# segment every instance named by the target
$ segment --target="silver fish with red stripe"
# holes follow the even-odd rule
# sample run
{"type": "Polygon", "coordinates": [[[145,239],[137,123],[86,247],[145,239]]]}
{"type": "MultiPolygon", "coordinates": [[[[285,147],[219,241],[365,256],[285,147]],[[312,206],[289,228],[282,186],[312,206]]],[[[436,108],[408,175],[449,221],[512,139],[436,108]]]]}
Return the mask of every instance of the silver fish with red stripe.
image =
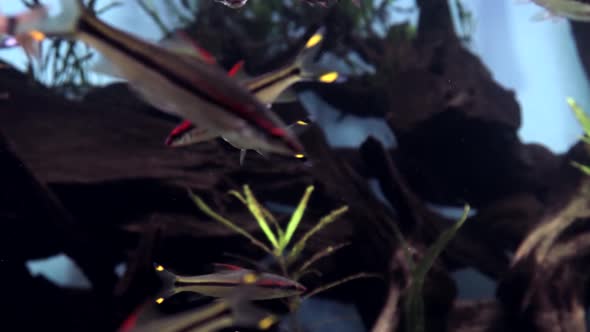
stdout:
{"type": "Polygon", "coordinates": [[[185,54],[179,54],[153,43],[141,39],[106,24],[85,9],[79,0],[61,0],[62,13],[54,17],[47,17],[45,7],[34,8],[31,13],[12,17],[0,16],[0,34],[5,34],[18,36],[34,31],[38,31],[49,37],[57,36],[81,40],[97,50],[111,62],[118,75],[127,80],[131,88],[138,92],[141,97],[159,110],[179,116],[233,141],[241,141],[262,151],[288,155],[303,153],[303,146],[289,128],[250,92],[216,66],[212,66],[202,61],[190,61],[185,54]]]}
{"type": "MultiPolygon", "coordinates": [[[[176,275],[159,264],[155,267],[158,275],[164,284],[163,289],[158,298],[158,302],[162,302],[167,298],[175,294],[183,292],[191,292],[218,298],[228,296],[250,275],[254,275],[254,271],[237,266],[228,264],[215,264],[218,272],[204,275],[190,276],[176,275]]],[[[248,299],[253,300],[261,300],[283,298],[304,293],[306,289],[303,285],[293,280],[271,273],[259,273],[257,279],[248,295],[248,299]]]]}

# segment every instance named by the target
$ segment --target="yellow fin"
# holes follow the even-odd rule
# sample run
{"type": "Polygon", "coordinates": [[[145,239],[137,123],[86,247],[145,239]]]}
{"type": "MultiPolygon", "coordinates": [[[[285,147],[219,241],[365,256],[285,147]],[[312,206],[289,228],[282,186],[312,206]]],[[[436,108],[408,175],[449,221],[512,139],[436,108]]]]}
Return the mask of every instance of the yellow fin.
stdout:
{"type": "Polygon", "coordinates": [[[323,35],[319,33],[315,33],[307,42],[305,48],[309,48],[313,47],[322,41],[323,37],[323,35]]]}
{"type": "Polygon", "coordinates": [[[331,83],[337,80],[339,76],[338,72],[332,71],[334,72],[329,72],[320,76],[318,80],[324,83],[331,83]]]}

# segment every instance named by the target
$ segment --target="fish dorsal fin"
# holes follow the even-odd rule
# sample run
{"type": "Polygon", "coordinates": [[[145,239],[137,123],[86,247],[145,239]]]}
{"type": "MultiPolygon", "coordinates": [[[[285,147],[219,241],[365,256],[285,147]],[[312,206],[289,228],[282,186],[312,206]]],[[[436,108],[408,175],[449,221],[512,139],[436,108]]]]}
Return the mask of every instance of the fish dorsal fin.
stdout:
{"type": "Polygon", "coordinates": [[[197,59],[209,64],[216,64],[216,60],[210,52],[200,46],[197,42],[192,39],[184,32],[180,30],[175,30],[173,33],[158,42],[158,46],[162,47],[170,51],[185,57],[190,58],[197,59]]]}
{"type": "Polygon", "coordinates": [[[214,268],[216,272],[221,272],[240,271],[245,271],[245,269],[239,266],[231,264],[221,263],[213,263],[214,268]]]}
{"type": "Polygon", "coordinates": [[[244,161],[247,153],[247,149],[240,149],[240,154],[239,165],[242,166],[243,166],[244,161]]]}

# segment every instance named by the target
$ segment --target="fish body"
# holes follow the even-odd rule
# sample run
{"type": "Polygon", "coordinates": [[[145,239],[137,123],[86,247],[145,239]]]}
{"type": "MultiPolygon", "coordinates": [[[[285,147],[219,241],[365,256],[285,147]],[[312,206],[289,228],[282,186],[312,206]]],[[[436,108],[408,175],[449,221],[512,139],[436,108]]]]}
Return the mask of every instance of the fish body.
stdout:
{"type": "Polygon", "coordinates": [[[174,51],[175,53],[184,54],[188,57],[195,58],[208,64],[214,65],[218,63],[213,55],[188,36],[183,30],[176,30],[168,36],[159,41],[158,45],[164,48],[174,51]]]}
{"type": "MultiPolygon", "coordinates": [[[[315,34],[310,37],[305,45],[298,55],[286,65],[278,69],[256,77],[242,80],[241,83],[246,89],[256,96],[260,102],[267,105],[272,105],[289,87],[298,82],[305,81],[318,81],[328,83],[335,81],[338,77],[338,72],[322,70],[313,64],[313,57],[316,55],[320,45],[324,38],[323,29],[319,29],[315,34]]],[[[240,165],[244,157],[244,151],[249,149],[257,150],[253,142],[239,138],[234,135],[216,135],[210,131],[199,126],[192,125],[190,121],[184,121],[172,131],[166,140],[166,145],[174,147],[186,146],[209,140],[218,137],[220,137],[233,146],[241,150],[240,165]]],[[[233,68],[229,71],[229,75],[233,76],[238,73],[233,68]]]]}
{"type": "Polygon", "coordinates": [[[218,298],[209,304],[170,315],[166,315],[157,309],[160,302],[155,302],[150,301],[139,306],[120,326],[119,332],[211,332],[230,327],[255,328],[261,330],[266,330],[279,320],[276,316],[254,306],[251,302],[251,293],[256,291],[255,284],[261,276],[255,273],[244,274],[243,279],[224,297],[218,298]]]}
{"type": "MultiPolygon", "coordinates": [[[[208,296],[219,298],[230,296],[235,289],[242,284],[243,280],[254,273],[254,271],[231,265],[224,265],[223,270],[210,274],[194,276],[187,276],[177,275],[169,271],[158,265],[156,270],[164,285],[160,298],[163,300],[175,294],[183,292],[193,292],[208,296]]],[[[275,274],[267,273],[259,273],[256,283],[252,284],[252,289],[247,296],[249,300],[262,300],[283,298],[300,294],[305,292],[306,288],[298,282],[275,274]]]]}
{"type": "Polygon", "coordinates": [[[237,303],[232,306],[232,302],[222,299],[205,306],[187,310],[172,315],[162,316],[143,322],[138,320],[140,312],[133,313],[122,325],[119,329],[119,332],[212,332],[231,327],[252,328],[263,330],[268,329],[271,325],[277,321],[276,317],[245,303],[237,303]]]}
{"type": "Polygon", "coordinates": [[[162,111],[182,117],[221,135],[247,141],[259,150],[289,155],[302,152],[303,148],[293,133],[263,104],[247,90],[217,67],[201,61],[194,61],[185,54],[180,54],[150,42],[135,37],[130,34],[107,25],[85,10],[79,0],[62,0],[62,14],[57,17],[36,17],[29,19],[22,18],[17,24],[5,25],[4,30],[0,21],[0,33],[19,35],[35,30],[50,36],[61,36],[81,40],[97,50],[112,63],[118,75],[128,81],[131,88],[138,92],[146,101],[162,111]]]}
{"type": "Polygon", "coordinates": [[[548,10],[550,16],[562,16],[575,21],[590,22],[590,3],[585,2],[578,0],[530,0],[534,3],[548,10]]]}

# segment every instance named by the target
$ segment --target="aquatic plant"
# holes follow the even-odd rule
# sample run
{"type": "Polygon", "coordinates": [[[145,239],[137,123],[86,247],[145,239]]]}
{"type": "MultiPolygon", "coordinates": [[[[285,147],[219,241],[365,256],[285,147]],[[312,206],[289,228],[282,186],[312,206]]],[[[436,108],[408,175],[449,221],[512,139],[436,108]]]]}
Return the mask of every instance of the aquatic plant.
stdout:
{"type": "Polygon", "coordinates": [[[436,260],[445,248],[468,218],[468,214],[470,209],[469,205],[465,205],[463,214],[459,220],[455,222],[452,226],[441,234],[435,242],[428,249],[425,253],[423,258],[416,264],[412,261],[408,248],[403,238],[401,242],[406,252],[406,257],[411,270],[410,277],[410,284],[406,290],[406,300],[404,306],[404,312],[406,323],[406,332],[425,332],[425,327],[424,304],[422,292],[424,283],[427,275],[436,260]]]}
{"type": "MultiPolygon", "coordinates": [[[[585,143],[590,144],[590,119],[586,113],[582,109],[575,101],[573,98],[569,97],[566,100],[568,104],[574,113],[578,121],[581,125],[584,132],[584,134],[581,138],[585,143]]],[[[590,175],[590,166],[581,164],[575,161],[572,161],[572,164],[588,175],[590,175]]]]}
{"type": "MultiPolygon", "coordinates": [[[[229,193],[244,204],[255,219],[270,245],[264,243],[256,238],[246,230],[212,210],[202,199],[189,191],[189,195],[198,207],[202,211],[210,217],[250,240],[252,244],[274,257],[280,268],[283,275],[297,281],[304,275],[312,272],[311,266],[320,259],[330,255],[347,245],[346,243],[329,246],[317,252],[295,269],[290,268],[299,260],[309,238],[335,221],[342,215],[348,211],[348,206],[344,205],[332,211],[323,217],[309,230],[302,235],[294,244],[290,245],[302,219],[314,187],[309,185],[291,217],[285,229],[278,222],[275,216],[258,201],[248,185],[243,185],[243,193],[232,189],[229,193]]],[[[375,274],[361,272],[317,288],[303,297],[306,298],[346,282],[360,278],[377,277],[375,274]]],[[[296,307],[300,300],[296,300],[292,308],[296,307]]]]}
{"type": "Polygon", "coordinates": [[[455,8],[457,15],[457,22],[461,31],[457,31],[458,36],[465,44],[469,44],[472,40],[472,36],[475,29],[475,21],[472,13],[465,5],[462,0],[456,0],[449,4],[451,8],[455,8]]]}

